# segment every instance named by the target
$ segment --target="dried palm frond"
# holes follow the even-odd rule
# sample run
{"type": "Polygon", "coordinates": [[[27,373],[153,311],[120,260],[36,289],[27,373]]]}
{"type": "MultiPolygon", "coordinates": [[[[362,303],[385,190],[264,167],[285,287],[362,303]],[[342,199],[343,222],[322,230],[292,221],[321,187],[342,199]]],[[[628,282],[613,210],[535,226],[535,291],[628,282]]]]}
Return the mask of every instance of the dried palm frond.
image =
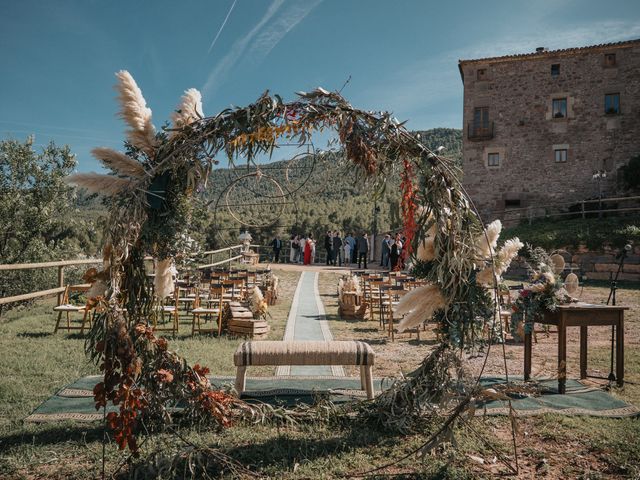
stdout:
{"type": "Polygon", "coordinates": [[[77,173],[67,177],[66,182],[73,184],[79,187],[85,188],[92,193],[96,193],[108,196],[112,196],[121,192],[131,186],[131,180],[126,178],[122,178],[110,175],[99,174],[91,172],[92,173],[77,173]]]}
{"type": "Polygon", "coordinates": [[[427,237],[420,241],[417,248],[416,257],[419,261],[427,262],[435,259],[435,238],[437,226],[436,223],[433,223],[427,232],[427,237]]]}
{"type": "Polygon", "coordinates": [[[445,307],[446,302],[439,287],[435,285],[426,285],[413,290],[402,298],[394,312],[394,316],[404,316],[398,324],[398,331],[401,332],[409,328],[415,327],[430,319],[436,311],[445,307]]]}
{"type": "Polygon", "coordinates": [[[495,249],[497,244],[498,238],[502,229],[502,225],[500,220],[495,220],[486,227],[486,232],[483,232],[478,235],[475,242],[476,248],[476,253],[480,261],[491,257],[495,253],[495,249]]]}
{"type": "Polygon", "coordinates": [[[154,279],[154,288],[157,298],[162,299],[174,293],[175,288],[173,278],[173,271],[172,267],[173,261],[172,257],[167,259],[159,260],[156,267],[156,273],[154,279]]]}
{"type": "Polygon", "coordinates": [[[132,177],[140,179],[145,176],[145,171],[143,166],[141,163],[127,155],[110,148],[102,147],[98,147],[91,150],[92,155],[97,159],[105,166],[120,175],[132,177]]]}
{"type": "Polygon", "coordinates": [[[129,72],[125,70],[121,70],[115,74],[119,80],[116,88],[119,94],[118,99],[121,105],[120,116],[131,127],[127,132],[127,137],[131,144],[142,150],[150,157],[154,156],[157,145],[155,134],[155,128],[152,123],[152,111],[148,107],[140,89],[129,72]]]}
{"type": "MultiPolygon", "coordinates": [[[[194,122],[204,117],[202,106],[202,99],[201,94],[196,88],[190,88],[184,92],[184,94],[181,98],[181,102],[174,113],[171,116],[174,124],[174,128],[181,128],[194,122]]],[[[170,133],[172,137],[176,133],[175,131],[170,133]]]]}

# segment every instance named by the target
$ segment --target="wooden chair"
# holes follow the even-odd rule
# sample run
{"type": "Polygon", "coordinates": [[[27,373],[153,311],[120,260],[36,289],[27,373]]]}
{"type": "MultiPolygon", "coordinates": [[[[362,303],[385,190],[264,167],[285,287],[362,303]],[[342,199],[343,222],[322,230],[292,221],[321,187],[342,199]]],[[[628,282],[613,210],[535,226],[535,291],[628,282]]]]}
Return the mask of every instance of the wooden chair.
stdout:
{"type": "MultiPolygon", "coordinates": [[[[222,325],[222,319],[223,291],[215,287],[211,289],[215,292],[214,295],[216,299],[212,298],[209,303],[209,294],[207,297],[208,306],[202,306],[202,298],[200,294],[197,294],[194,299],[194,303],[191,312],[193,316],[192,327],[192,336],[196,333],[213,333],[217,332],[219,337],[221,335],[222,325]],[[207,319],[211,319],[211,326],[207,326],[207,319]],[[203,315],[205,318],[203,323],[201,318],[203,315]],[[216,326],[212,326],[215,318],[216,326]]],[[[218,288],[223,289],[223,287],[218,288]]]]}
{"type": "Polygon", "coordinates": [[[381,291],[382,287],[389,285],[390,280],[380,277],[376,278],[370,278],[367,283],[368,289],[368,296],[371,301],[371,310],[372,320],[375,316],[377,313],[381,326],[383,323],[383,300],[381,296],[381,291]]]}
{"type": "Polygon", "coordinates": [[[153,317],[153,331],[170,331],[175,336],[179,330],[179,306],[178,302],[180,293],[180,287],[176,287],[173,295],[162,299],[157,299],[158,305],[156,313],[153,317]],[[166,325],[165,314],[170,317],[169,326],[166,325]],[[162,323],[158,323],[158,313],[162,321],[162,323]]]}
{"type": "MultiPolygon", "coordinates": [[[[394,309],[398,304],[401,298],[409,292],[409,290],[405,290],[403,286],[389,286],[386,288],[387,298],[387,302],[389,306],[388,325],[388,334],[391,338],[392,342],[395,341],[394,318],[394,309]]],[[[418,340],[420,340],[420,325],[416,329],[416,331],[418,340]]]]}
{"type": "Polygon", "coordinates": [[[59,304],[53,308],[54,312],[59,312],[54,330],[54,335],[60,327],[68,331],[75,330],[79,330],[83,333],[87,321],[91,327],[91,309],[87,303],[83,305],[75,304],[70,303],[70,294],[74,292],[79,292],[86,293],[90,287],[86,285],[67,285],[62,296],[59,304]],[[73,326],[71,323],[71,318],[70,316],[72,313],[83,314],[81,326],[73,326]],[[59,327],[64,313],[66,320],[66,326],[59,327]]]}

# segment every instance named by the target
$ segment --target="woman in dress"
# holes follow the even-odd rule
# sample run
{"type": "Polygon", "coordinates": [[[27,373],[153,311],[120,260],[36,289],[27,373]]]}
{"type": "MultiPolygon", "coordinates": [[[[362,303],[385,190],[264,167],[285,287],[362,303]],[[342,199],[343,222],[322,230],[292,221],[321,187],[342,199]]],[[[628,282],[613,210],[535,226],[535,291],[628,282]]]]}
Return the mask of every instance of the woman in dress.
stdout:
{"type": "Polygon", "coordinates": [[[311,250],[311,262],[312,264],[315,263],[316,253],[316,242],[313,238],[311,234],[310,236],[311,250]]]}
{"type": "Polygon", "coordinates": [[[305,243],[304,254],[304,264],[308,266],[311,262],[312,254],[312,249],[313,239],[311,234],[309,234],[305,243]]]}
{"type": "Polygon", "coordinates": [[[297,235],[292,235],[290,241],[290,263],[295,263],[296,252],[296,248],[294,247],[294,243],[297,247],[298,243],[298,239],[297,235]]]}

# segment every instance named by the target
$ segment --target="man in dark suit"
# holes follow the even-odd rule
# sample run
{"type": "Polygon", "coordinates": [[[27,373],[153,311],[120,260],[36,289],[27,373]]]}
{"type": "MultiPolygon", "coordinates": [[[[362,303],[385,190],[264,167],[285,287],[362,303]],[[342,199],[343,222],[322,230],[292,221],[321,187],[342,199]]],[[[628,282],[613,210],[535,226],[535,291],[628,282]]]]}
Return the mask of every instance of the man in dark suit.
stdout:
{"type": "Polygon", "coordinates": [[[324,245],[326,252],[326,265],[330,265],[333,264],[333,240],[332,235],[330,231],[327,231],[327,232],[324,239],[324,245]]]}
{"type": "Polygon", "coordinates": [[[274,263],[279,263],[280,252],[282,247],[282,243],[280,239],[276,235],[273,240],[272,239],[271,245],[273,248],[273,259],[274,263]]]}
{"type": "Polygon", "coordinates": [[[358,268],[362,268],[362,263],[364,263],[364,269],[367,269],[367,259],[369,248],[369,241],[366,233],[363,232],[360,236],[357,237],[356,242],[356,247],[358,254],[358,268]]]}
{"type": "Polygon", "coordinates": [[[342,248],[343,246],[343,242],[338,231],[335,231],[333,238],[333,265],[336,265],[336,262],[340,267],[342,264],[343,252],[342,248]]]}

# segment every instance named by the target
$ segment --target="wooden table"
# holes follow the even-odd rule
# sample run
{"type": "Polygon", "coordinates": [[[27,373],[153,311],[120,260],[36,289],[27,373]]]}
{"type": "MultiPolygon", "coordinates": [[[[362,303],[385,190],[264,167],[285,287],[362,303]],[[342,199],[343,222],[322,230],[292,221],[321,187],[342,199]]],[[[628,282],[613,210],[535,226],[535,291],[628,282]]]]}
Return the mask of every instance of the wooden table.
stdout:
{"type": "MultiPolygon", "coordinates": [[[[566,331],[567,327],[580,327],[580,378],[584,379],[587,375],[587,327],[592,326],[614,326],[616,334],[615,340],[615,351],[616,377],[618,386],[622,386],[624,382],[624,310],[628,310],[628,307],[587,304],[580,303],[558,306],[555,312],[545,312],[544,316],[535,319],[535,323],[558,326],[558,393],[566,393],[566,342],[567,336],[566,331]]],[[[525,333],[524,379],[529,381],[531,372],[532,328],[527,328],[529,333],[525,333]]]]}

